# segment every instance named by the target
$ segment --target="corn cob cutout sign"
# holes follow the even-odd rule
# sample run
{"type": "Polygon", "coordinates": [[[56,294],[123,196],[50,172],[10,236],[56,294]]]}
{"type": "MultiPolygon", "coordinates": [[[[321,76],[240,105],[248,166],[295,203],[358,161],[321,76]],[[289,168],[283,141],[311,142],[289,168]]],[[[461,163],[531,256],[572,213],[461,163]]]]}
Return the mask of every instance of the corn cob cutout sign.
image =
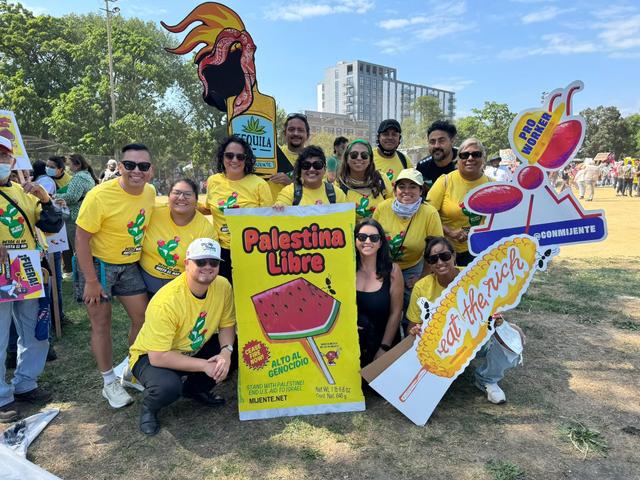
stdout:
{"type": "Polygon", "coordinates": [[[515,235],[500,241],[488,249],[461,272],[456,279],[432,305],[424,299],[419,299],[422,312],[423,330],[410,349],[370,382],[371,386],[417,425],[424,425],[451,384],[475,356],[478,351],[489,339],[494,331],[488,320],[492,314],[512,309],[518,305],[522,296],[527,289],[536,271],[545,270],[549,260],[558,253],[558,249],[540,247],[536,239],[526,235],[515,235]]]}

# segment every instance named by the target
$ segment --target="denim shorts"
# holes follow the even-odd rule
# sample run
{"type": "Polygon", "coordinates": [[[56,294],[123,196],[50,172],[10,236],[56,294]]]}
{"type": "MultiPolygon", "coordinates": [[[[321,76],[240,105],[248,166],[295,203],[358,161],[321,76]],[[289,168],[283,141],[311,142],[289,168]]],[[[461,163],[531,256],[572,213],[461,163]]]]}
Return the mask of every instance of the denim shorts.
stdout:
{"type": "MultiPolygon", "coordinates": [[[[148,292],[139,270],[137,263],[123,264],[110,264],[94,258],[94,266],[103,290],[108,295],[108,300],[103,298],[101,301],[111,301],[114,296],[130,296],[142,294],[148,292]]],[[[77,268],[77,282],[75,282],[75,292],[77,301],[82,302],[85,284],[85,278],[80,268],[77,268]]]]}

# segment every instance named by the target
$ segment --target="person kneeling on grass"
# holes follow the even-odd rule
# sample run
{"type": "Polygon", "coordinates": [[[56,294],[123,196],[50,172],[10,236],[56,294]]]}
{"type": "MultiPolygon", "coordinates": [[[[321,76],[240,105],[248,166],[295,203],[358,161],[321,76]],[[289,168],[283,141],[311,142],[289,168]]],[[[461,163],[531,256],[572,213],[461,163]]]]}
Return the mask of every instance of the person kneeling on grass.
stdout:
{"type": "Polygon", "coordinates": [[[235,336],[235,317],[231,284],[223,277],[218,275],[221,258],[221,247],[215,240],[207,238],[197,238],[189,246],[186,253],[185,272],[161,288],[151,300],[145,314],[145,322],[130,350],[130,367],[134,376],[145,388],[140,418],[140,430],[147,435],[155,435],[160,428],[157,416],[160,409],[176,401],[181,395],[209,406],[224,405],[224,399],[212,393],[211,389],[226,378],[229,372],[235,336]],[[182,377],[186,375],[187,379],[183,384],[182,377]]]}

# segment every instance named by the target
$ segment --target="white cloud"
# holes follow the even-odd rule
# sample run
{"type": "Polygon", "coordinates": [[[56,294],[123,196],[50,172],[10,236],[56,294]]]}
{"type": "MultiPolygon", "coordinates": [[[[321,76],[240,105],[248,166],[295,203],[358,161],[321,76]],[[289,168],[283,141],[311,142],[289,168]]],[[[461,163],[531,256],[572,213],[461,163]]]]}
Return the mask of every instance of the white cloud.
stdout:
{"type": "Polygon", "coordinates": [[[521,18],[522,23],[527,24],[548,21],[553,19],[561,15],[569,12],[574,9],[560,9],[554,6],[548,6],[550,7],[543,8],[530,13],[526,15],[521,18]]]}
{"type": "Polygon", "coordinates": [[[475,80],[466,79],[459,77],[452,77],[442,82],[431,85],[434,88],[450,91],[458,92],[463,90],[471,85],[476,83],[475,80]]]}
{"type": "Polygon", "coordinates": [[[363,14],[370,10],[374,5],[373,0],[323,0],[315,3],[307,0],[303,0],[285,5],[271,5],[265,9],[266,18],[270,20],[301,21],[307,18],[345,13],[352,13],[363,14]]]}
{"type": "Polygon", "coordinates": [[[598,38],[602,39],[609,48],[613,50],[624,50],[636,47],[640,47],[640,15],[632,16],[610,21],[605,24],[601,24],[602,31],[598,34],[598,38]]]}
{"type": "Polygon", "coordinates": [[[524,47],[519,47],[503,50],[498,54],[499,58],[507,60],[514,60],[531,56],[550,55],[554,54],[559,55],[565,55],[597,52],[601,50],[599,46],[592,42],[587,41],[585,42],[579,41],[567,34],[563,33],[549,34],[541,36],[543,45],[536,48],[524,47]]]}
{"type": "Polygon", "coordinates": [[[23,2],[20,2],[25,9],[31,12],[36,16],[45,15],[52,15],[51,11],[45,7],[39,6],[32,6],[27,3],[23,2]]]}
{"type": "Polygon", "coordinates": [[[430,22],[428,18],[423,16],[416,16],[418,17],[409,18],[393,19],[381,21],[378,25],[385,30],[389,30],[403,28],[408,27],[406,26],[421,24],[430,22]]]}
{"type": "Polygon", "coordinates": [[[395,54],[403,52],[408,50],[412,48],[412,45],[402,38],[396,37],[389,37],[375,42],[375,46],[379,47],[381,52],[385,54],[395,54]]]}

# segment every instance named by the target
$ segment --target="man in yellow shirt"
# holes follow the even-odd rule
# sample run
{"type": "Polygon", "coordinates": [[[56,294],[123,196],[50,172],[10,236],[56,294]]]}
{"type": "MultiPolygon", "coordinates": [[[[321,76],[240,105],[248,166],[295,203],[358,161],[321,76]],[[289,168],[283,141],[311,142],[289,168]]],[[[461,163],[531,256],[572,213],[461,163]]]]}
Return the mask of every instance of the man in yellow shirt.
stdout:
{"type": "Polygon", "coordinates": [[[144,321],[144,314],[148,301],[145,285],[137,265],[141,255],[143,241],[155,204],[155,190],[148,182],[151,176],[151,156],[147,147],[141,144],[129,144],[122,149],[122,156],[118,166],[121,176],[100,184],[88,192],[78,214],[76,237],[76,254],[79,267],[76,297],[86,304],[91,326],[91,343],[94,355],[104,383],[102,394],[113,408],[119,408],[132,403],[132,399],[117,381],[113,369],[111,327],[112,311],[111,302],[112,296],[117,296],[131,319],[129,343],[133,343],[144,321]]]}
{"type": "MultiPolygon", "coordinates": [[[[36,326],[38,319],[39,299],[4,302],[0,303],[0,423],[16,421],[21,415],[15,405],[16,400],[31,403],[44,403],[51,399],[51,394],[38,386],[37,380],[44,368],[49,346],[48,337],[40,341],[36,336],[36,326]],[[17,364],[11,383],[6,383],[5,378],[6,371],[5,364],[10,328],[12,321],[16,327],[19,338],[18,342],[20,353],[17,358],[17,364]]],[[[15,165],[12,142],[4,137],[0,136],[0,264],[5,264],[8,260],[9,251],[36,250],[35,226],[46,232],[58,232],[62,226],[62,219],[60,213],[56,211],[47,192],[41,185],[34,183],[27,183],[22,186],[10,181],[11,170],[15,165]]],[[[22,284],[12,286],[21,289],[22,284]]]]}
{"type": "Polygon", "coordinates": [[[285,144],[280,147],[281,152],[283,153],[290,164],[290,170],[286,171],[281,171],[273,175],[267,180],[272,193],[272,198],[275,200],[282,189],[286,186],[291,184],[293,180],[292,177],[293,167],[299,155],[303,150],[310,134],[310,128],[306,115],[299,113],[292,113],[287,116],[284,126],[284,130],[285,144]]]}
{"type": "Polygon", "coordinates": [[[386,119],[381,122],[377,131],[377,149],[374,150],[374,161],[376,169],[382,174],[386,176],[392,184],[395,182],[400,171],[409,167],[406,157],[402,153],[397,150],[401,142],[402,137],[400,123],[394,119],[386,119]]]}
{"type": "Polygon", "coordinates": [[[231,284],[223,277],[218,275],[221,258],[221,247],[214,239],[198,238],[190,244],[186,253],[185,272],[160,289],[150,302],[146,312],[146,320],[135,342],[130,349],[130,364],[132,372],[145,388],[144,398],[140,418],[140,430],[147,435],[155,435],[160,428],[157,416],[159,410],[176,401],[181,395],[209,406],[216,406],[224,404],[224,399],[210,392],[217,383],[223,381],[229,372],[235,337],[235,317],[231,284]],[[186,375],[184,384],[181,378],[186,375]]]}

